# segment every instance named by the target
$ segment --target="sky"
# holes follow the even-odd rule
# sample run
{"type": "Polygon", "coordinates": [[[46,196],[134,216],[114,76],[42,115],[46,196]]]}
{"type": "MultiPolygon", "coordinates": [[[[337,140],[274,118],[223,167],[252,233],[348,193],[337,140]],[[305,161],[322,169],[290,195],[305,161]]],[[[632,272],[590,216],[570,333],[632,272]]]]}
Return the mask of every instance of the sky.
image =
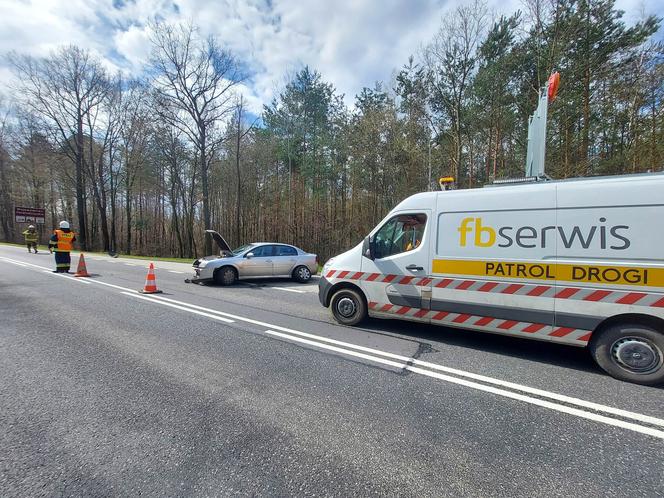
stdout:
{"type": "MultiPolygon", "coordinates": [[[[121,71],[128,75],[139,75],[150,52],[148,23],[155,18],[167,22],[193,21],[205,35],[213,34],[242,61],[247,77],[241,88],[251,111],[256,114],[280,92],[289,76],[306,64],[315,69],[352,103],[356,94],[365,86],[373,86],[376,81],[390,81],[395,71],[432,39],[443,17],[462,0],[121,0],[0,0],[0,93],[12,77],[3,55],[10,51],[43,57],[60,45],[75,44],[88,49],[98,56],[111,71],[121,71]]],[[[626,11],[625,20],[631,24],[651,12],[664,17],[664,2],[660,0],[616,0],[617,7],[626,11]]],[[[522,8],[521,0],[491,0],[488,5],[498,15],[522,8]]]]}

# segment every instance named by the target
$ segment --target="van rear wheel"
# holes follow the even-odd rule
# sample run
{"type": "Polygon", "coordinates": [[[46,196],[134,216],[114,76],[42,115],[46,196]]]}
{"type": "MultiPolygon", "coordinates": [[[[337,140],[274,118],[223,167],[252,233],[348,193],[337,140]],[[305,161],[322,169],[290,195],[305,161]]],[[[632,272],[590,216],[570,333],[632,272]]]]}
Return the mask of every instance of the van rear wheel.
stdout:
{"type": "Polygon", "coordinates": [[[655,385],[664,384],[664,333],[657,330],[647,325],[636,323],[619,323],[608,327],[594,334],[591,340],[590,347],[591,354],[600,367],[611,376],[621,380],[644,385],[655,385]]]}
{"type": "Polygon", "coordinates": [[[336,321],[341,324],[351,326],[357,325],[365,319],[367,315],[367,310],[366,303],[362,295],[354,289],[343,289],[338,291],[333,295],[330,306],[331,311],[336,321]]]}

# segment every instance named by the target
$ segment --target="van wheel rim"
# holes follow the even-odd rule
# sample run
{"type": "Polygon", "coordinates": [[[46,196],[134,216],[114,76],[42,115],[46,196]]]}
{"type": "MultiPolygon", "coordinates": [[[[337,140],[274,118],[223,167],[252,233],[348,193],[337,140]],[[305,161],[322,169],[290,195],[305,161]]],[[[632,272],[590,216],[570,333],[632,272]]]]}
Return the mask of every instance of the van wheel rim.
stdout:
{"type": "Polygon", "coordinates": [[[656,345],[647,339],[636,337],[625,337],[613,343],[611,350],[612,356],[614,360],[620,367],[633,373],[642,374],[648,374],[658,370],[662,365],[663,357],[662,353],[656,345]]]}
{"type": "Polygon", "coordinates": [[[309,279],[311,275],[309,270],[308,269],[303,267],[304,268],[300,268],[298,273],[300,278],[304,280],[305,280],[309,279]]]}
{"type": "Polygon", "coordinates": [[[349,297],[342,297],[337,303],[336,307],[339,314],[345,318],[350,318],[357,312],[357,307],[355,301],[349,297]]]}

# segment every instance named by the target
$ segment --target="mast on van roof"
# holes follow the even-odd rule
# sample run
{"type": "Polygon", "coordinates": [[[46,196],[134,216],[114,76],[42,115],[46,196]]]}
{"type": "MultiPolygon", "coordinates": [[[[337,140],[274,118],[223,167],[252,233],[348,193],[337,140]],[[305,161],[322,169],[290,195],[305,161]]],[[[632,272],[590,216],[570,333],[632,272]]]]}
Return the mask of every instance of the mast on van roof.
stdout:
{"type": "Polygon", "coordinates": [[[525,178],[546,178],[545,171],[546,127],[547,121],[548,104],[554,100],[556,96],[560,80],[560,76],[558,72],[554,72],[549,78],[545,86],[539,91],[538,106],[534,113],[529,119],[528,136],[527,157],[525,171],[525,178]]]}

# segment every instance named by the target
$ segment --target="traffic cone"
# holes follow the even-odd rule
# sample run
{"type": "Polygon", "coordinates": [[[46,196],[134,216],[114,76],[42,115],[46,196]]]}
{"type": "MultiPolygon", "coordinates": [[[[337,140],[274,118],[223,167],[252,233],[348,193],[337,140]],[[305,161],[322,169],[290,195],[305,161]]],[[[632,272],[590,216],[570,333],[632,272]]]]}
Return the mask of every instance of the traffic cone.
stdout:
{"type": "Polygon", "coordinates": [[[150,263],[149,269],[147,274],[144,288],[138,292],[145,294],[150,294],[161,293],[162,291],[157,289],[156,283],[156,279],[154,271],[154,264],[150,263]]]}
{"type": "Polygon", "coordinates": [[[91,276],[87,271],[86,265],[83,252],[82,254],[81,252],[78,264],[76,274],[75,272],[74,277],[91,277],[91,276]]]}

